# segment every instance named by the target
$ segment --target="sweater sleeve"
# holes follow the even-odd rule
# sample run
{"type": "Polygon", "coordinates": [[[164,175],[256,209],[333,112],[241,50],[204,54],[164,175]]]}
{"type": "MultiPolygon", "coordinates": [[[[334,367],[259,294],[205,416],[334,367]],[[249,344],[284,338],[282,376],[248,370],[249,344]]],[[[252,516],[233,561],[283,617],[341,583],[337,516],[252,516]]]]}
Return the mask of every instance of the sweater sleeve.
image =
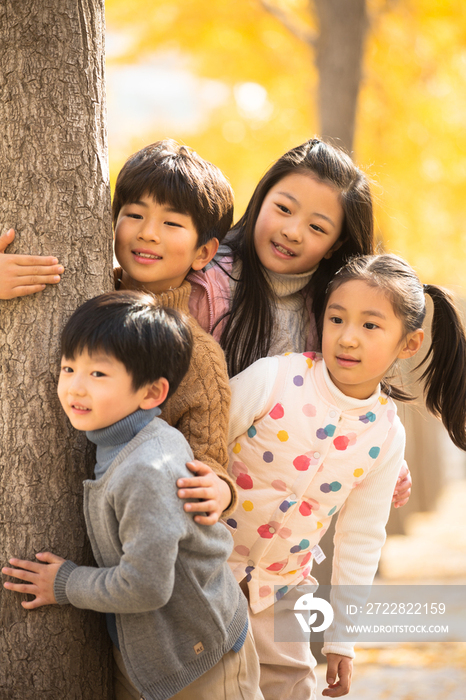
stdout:
{"type": "MultiPolygon", "coordinates": [[[[377,462],[363,481],[353,489],[341,510],[336,524],[335,545],[332,573],[332,587],[348,586],[367,587],[371,586],[379,563],[381,549],[386,539],[385,527],[388,520],[393,493],[400,468],[404,458],[405,436],[404,428],[398,418],[387,440],[388,446],[381,454],[377,462]]],[[[341,641],[335,633],[336,625],[333,625],[325,632],[323,654],[334,653],[354,657],[353,643],[341,641]]],[[[331,599],[332,607],[342,614],[345,606],[331,599]]],[[[354,620],[348,620],[348,624],[354,624],[354,620]]],[[[332,599],[337,594],[331,592],[332,599]]],[[[339,589],[343,595],[345,589],[339,589]]]]}
{"type": "Polygon", "coordinates": [[[59,569],[54,586],[54,592],[58,603],[70,603],[76,607],[104,612],[121,613],[140,613],[158,609],[166,604],[171,597],[175,580],[175,564],[178,554],[180,540],[186,536],[188,525],[182,502],[177,498],[174,486],[175,479],[168,465],[170,455],[163,455],[164,470],[158,469],[144,462],[136,462],[120,481],[117,488],[110,490],[108,495],[118,524],[118,538],[121,544],[121,551],[118,566],[100,567],[77,566],[67,561],[59,569]]]}
{"type": "Polygon", "coordinates": [[[237,506],[237,493],[235,483],[227,473],[228,457],[227,444],[230,397],[231,393],[228,382],[228,376],[223,352],[214,339],[203,332],[196,322],[193,326],[194,348],[189,371],[174,394],[167,402],[162,411],[161,417],[183,434],[192,449],[195,458],[210,466],[217,475],[228,483],[232,497],[229,507],[223,512],[222,517],[228,517],[237,506]]]}
{"type": "Polygon", "coordinates": [[[268,357],[259,360],[230,380],[231,398],[230,417],[228,441],[229,444],[248,430],[253,423],[264,415],[277,377],[279,364],[278,357],[268,357]]]}

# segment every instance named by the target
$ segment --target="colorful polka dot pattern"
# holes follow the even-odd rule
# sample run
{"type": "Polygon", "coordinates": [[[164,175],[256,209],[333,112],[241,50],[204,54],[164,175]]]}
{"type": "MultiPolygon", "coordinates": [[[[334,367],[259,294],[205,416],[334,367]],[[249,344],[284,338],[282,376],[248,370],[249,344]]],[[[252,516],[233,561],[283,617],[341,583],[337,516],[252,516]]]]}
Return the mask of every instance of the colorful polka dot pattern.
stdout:
{"type": "Polygon", "coordinates": [[[376,420],[376,416],[377,415],[372,412],[368,412],[362,416],[359,417],[359,420],[364,423],[371,423],[375,421],[376,420]]]}
{"type": "Polygon", "coordinates": [[[336,492],[340,490],[342,486],[341,482],[335,481],[331,483],[325,483],[321,484],[320,489],[323,493],[336,492]]]}
{"type": "Polygon", "coordinates": [[[284,417],[284,409],[282,405],[283,404],[277,403],[274,407],[270,412],[269,414],[272,419],[277,420],[278,420],[284,417]]]}
{"type": "Polygon", "coordinates": [[[294,554],[306,549],[310,546],[310,541],[306,539],[302,539],[299,544],[294,546],[290,548],[290,552],[294,554]]]}
{"type": "Polygon", "coordinates": [[[226,521],[235,534],[236,544],[233,551],[233,561],[237,561],[249,582],[253,578],[260,584],[253,594],[261,599],[273,597],[277,580],[285,584],[274,594],[277,601],[297,582],[309,575],[312,555],[310,550],[327,530],[330,519],[341,507],[350,491],[362,481],[379,455],[386,435],[396,416],[395,411],[386,407],[388,400],[381,395],[376,406],[361,415],[352,415],[350,420],[338,410],[338,424],[334,408],[312,403],[313,393],[307,390],[308,367],[314,367],[309,374],[316,372],[320,363],[314,353],[304,353],[306,367],[302,367],[302,356],[290,355],[288,359],[293,363],[288,385],[282,395],[277,394],[268,414],[249,428],[231,447],[230,471],[239,490],[240,504],[234,516],[226,521]],[[267,564],[262,561],[262,552],[267,552],[267,564]]]}
{"type": "Polygon", "coordinates": [[[283,586],[283,587],[279,589],[276,593],[276,597],[277,601],[281,599],[288,591],[289,590],[288,586],[283,586]]]}
{"type": "Polygon", "coordinates": [[[280,504],[279,509],[284,513],[286,513],[289,509],[291,507],[296,504],[297,501],[285,500],[280,504]]]}
{"type": "Polygon", "coordinates": [[[337,426],[330,424],[323,428],[319,428],[316,432],[317,439],[324,440],[328,437],[333,437],[334,434],[337,426]]]}

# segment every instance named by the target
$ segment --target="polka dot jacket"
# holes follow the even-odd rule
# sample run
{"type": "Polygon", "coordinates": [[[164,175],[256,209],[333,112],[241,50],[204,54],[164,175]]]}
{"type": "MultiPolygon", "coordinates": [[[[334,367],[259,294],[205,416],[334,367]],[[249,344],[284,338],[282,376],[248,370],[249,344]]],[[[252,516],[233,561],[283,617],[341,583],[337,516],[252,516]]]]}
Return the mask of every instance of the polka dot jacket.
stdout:
{"type": "Polygon", "coordinates": [[[314,352],[280,356],[278,374],[267,412],[244,433],[230,444],[229,472],[238,487],[239,504],[235,513],[225,521],[234,538],[234,547],[229,563],[238,581],[246,577],[248,583],[251,609],[255,612],[265,609],[310,575],[312,564],[312,550],[328,528],[332,516],[340,510],[350,495],[382,459],[394,434],[393,425],[400,426],[393,401],[377,391],[367,402],[356,402],[364,406],[343,411],[332,398],[324,377],[324,363],[314,352]]]}

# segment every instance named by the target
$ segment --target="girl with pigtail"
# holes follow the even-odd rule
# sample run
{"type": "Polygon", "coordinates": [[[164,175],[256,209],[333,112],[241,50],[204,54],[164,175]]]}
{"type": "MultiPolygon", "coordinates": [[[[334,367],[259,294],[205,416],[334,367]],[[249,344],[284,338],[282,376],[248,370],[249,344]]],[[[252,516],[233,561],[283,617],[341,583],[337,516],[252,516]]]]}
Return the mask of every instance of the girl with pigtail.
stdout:
{"type": "MultiPolygon", "coordinates": [[[[249,600],[250,621],[261,666],[261,689],[266,700],[316,700],[316,684],[308,641],[274,641],[277,625],[291,627],[295,623],[293,603],[303,584],[317,584],[310,571],[319,541],[328,528],[333,515],[337,514],[332,586],[371,586],[378,565],[392,494],[404,455],[405,435],[393,398],[406,402],[413,399],[393,381],[397,362],[415,356],[423,343],[427,293],[433,300],[432,343],[422,363],[425,401],[429,410],[441,419],[454,443],[466,451],[466,333],[449,294],[435,285],[422,285],[412,268],[400,257],[388,255],[354,257],[334,275],[325,292],[320,323],[323,356],[307,351],[260,359],[231,380],[232,398],[229,439],[229,472],[239,485],[239,506],[226,523],[235,539],[229,564],[249,600]]],[[[327,687],[322,694],[338,698],[349,691],[354,653],[351,643],[338,636],[338,625],[327,629],[323,651],[327,656],[327,687]]]]}
{"type": "MultiPolygon", "coordinates": [[[[327,290],[326,299],[339,287],[350,281],[363,281],[368,287],[381,289],[390,301],[395,314],[401,321],[406,334],[421,331],[426,315],[425,295],[430,296],[433,304],[433,314],[431,332],[431,344],[424,358],[417,367],[425,367],[419,381],[424,385],[424,400],[430,413],[441,420],[455,445],[466,451],[466,342],[464,326],[451,295],[444,289],[432,284],[421,284],[413,269],[399,257],[387,254],[378,256],[366,256],[353,259],[335,275],[327,290]]],[[[414,399],[386,377],[381,381],[381,389],[393,399],[405,402],[414,399]]]]}

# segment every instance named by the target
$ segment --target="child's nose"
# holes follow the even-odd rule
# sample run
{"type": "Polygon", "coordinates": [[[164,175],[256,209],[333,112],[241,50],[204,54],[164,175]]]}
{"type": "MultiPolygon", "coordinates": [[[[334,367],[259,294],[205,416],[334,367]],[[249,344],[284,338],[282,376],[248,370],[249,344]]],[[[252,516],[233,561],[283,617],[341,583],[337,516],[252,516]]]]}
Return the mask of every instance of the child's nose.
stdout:
{"type": "Polygon", "coordinates": [[[302,238],[302,234],[301,227],[298,221],[290,218],[282,228],[282,233],[287,240],[294,242],[300,242],[302,238]]]}
{"type": "Polygon", "coordinates": [[[358,343],[357,335],[354,328],[348,326],[343,329],[340,338],[340,344],[345,347],[355,347],[358,343]]]}
{"type": "Polygon", "coordinates": [[[148,221],[144,223],[139,232],[138,237],[143,240],[159,242],[160,238],[157,223],[148,221]]]}
{"type": "Polygon", "coordinates": [[[70,394],[77,396],[82,396],[86,393],[86,389],[84,384],[82,380],[78,377],[74,377],[72,382],[70,383],[69,390],[70,394]]]}

